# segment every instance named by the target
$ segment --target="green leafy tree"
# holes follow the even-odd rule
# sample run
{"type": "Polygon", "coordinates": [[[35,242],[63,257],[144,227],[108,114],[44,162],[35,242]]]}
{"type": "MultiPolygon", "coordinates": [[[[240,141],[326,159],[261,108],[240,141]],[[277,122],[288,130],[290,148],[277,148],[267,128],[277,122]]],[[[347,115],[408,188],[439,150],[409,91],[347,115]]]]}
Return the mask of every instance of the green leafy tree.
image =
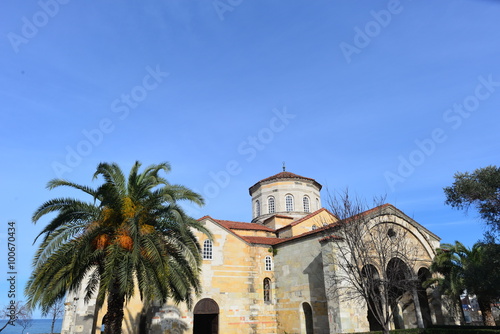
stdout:
{"type": "Polygon", "coordinates": [[[176,302],[184,301],[191,307],[193,293],[199,293],[201,288],[199,278],[201,262],[200,246],[194,234],[195,230],[211,235],[199,222],[189,217],[179,205],[179,201],[189,201],[200,205],[204,203],[200,195],[183,186],[170,184],[159,172],[170,172],[170,164],[164,163],[150,166],[140,172],[141,163],[136,161],[127,178],[117,164],[99,163],[93,179],[101,177],[105,180],[97,189],[59,179],[48,182],[48,189],[65,186],[79,190],[89,197],[88,202],[72,198],[56,198],[43,203],[33,214],[33,222],[49,214],[57,213],[36,238],[43,237],[33,261],[34,268],[25,290],[31,307],[40,307],[45,314],[49,313],[50,307],[63,298],[68,291],[75,291],[82,284],[86,284],[86,300],[96,293],[97,304],[100,308],[107,297],[107,312],[104,318],[106,333],[121,333],[124,305],[133,295],[136,286],[143,300],[165,302],[170,299],[176,302]]]}
{"type": "Polygon", "coordinates": [[[430,270],[443,275],[439,278],[435,279],[438,283],[444,293],[456,300],[460,302],[460,295],[466,291],[477,296],[483,319],[485,325],[494,327],[495,323],[490,305],[500,296],[500,245],[478,242],[470,249],[456,240],[455,245],[443,244],[441,249],[439,249],[430,270]]]}
{"type": "Polygon", "coordinates": [[[455,208],[468,210],[472,206],[477,209],[481,217],[491,228],[493,232],[500,233],[500,168],[495,166],[488,166],[488,167],[476,169],[474,172],[456,173],[454,176],[455,180],[452,186],[443,188],[447,199],[445,203],[455,208]]]}

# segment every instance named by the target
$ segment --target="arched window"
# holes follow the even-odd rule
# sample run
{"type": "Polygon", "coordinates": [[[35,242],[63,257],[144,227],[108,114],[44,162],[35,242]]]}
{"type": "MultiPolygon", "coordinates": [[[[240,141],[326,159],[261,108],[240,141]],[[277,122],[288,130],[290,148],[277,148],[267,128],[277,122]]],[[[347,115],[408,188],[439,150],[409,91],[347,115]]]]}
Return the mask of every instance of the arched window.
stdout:
{"type": "Polygon", "coordinates": [[[263,294],[264,302],[271,302],[271,281],[269,278],[265,278],[263,282],[263,294]]]}
{"type": "Polygon", "coordinates": [[[312,334],[314,333],[313,320],[312,308],[310,304],[306,302],[302,304],[302,311],[303,311],[300,316],[301,320],[301,333],[312,334]]]}
{"type": "Polygon", "coordinates": [[[316,210],[319,210],[320,208],[320,202],[318,198],[316,198],[316,210]]]}
{"type": "Polygon", "coordinates": [[[273,196],[270,196],[268,199],[268,213],[273,214],[271,213],[275,213],[275,200],[273,196]]]}
{"type": "Polygon", "coordinates": [[[286,195],[285,198],[285,207],[287,212],[294,211],[293,195],[286,195]]]}
{"type": "Polygon", "coordinates": [[[309,197],[305,196],[303,198],[303,208],[304,212],[310,212],[310,204],[309,197]]]}
{"type": "Polygon", "coordinates": [[[258,200],[256,200],[255,205],[255,217],[261,216],[260,215],[260,201],[258,200]]]}
{"type": "Polygon", "coordinates": [[[211,260],[213,252],[212,251],[213,245],[211,240],[205,240],[203,244],[203,248],[202,255],[203,259],[207,260],[211,260]]]}
{"type": "Polygon", "coordinates": [[[271,256],[266,256],[265,259],[265,271],[271,271],[272,269],[272,260],[271,256]]]}

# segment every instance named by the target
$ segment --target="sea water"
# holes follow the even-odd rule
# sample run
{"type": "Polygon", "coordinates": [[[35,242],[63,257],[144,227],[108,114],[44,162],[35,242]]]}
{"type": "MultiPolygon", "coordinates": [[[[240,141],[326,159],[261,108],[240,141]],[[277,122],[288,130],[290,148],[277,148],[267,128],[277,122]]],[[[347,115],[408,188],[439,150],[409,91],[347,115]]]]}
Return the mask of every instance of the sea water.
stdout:
{"type": "MultiPolygon", "coordinates": [[[[51,329],[52,319],[33,319],[30,327],[26,328],[23,333],[23,327],[16,323],[15,326],[9,325],[0,333],[2,334],[40,334],[51,333],[51,329]]],[[[62,325],[62,319],[56,319],[54,326],[54,333],[60,333],[62,325]]],[[[0,319],[0,329],[5,323],[6,319],[0,319]]]]}

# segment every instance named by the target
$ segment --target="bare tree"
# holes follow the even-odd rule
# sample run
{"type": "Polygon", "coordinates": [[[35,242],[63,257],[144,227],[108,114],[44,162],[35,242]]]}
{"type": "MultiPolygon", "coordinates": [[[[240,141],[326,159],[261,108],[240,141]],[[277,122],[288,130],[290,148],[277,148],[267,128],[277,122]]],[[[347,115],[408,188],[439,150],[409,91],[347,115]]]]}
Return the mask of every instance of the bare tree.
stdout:
{"type": "Polygon", "coordinates": [[[0,328],[0,332],[2,331],[9,325],[15,326],[17,322],[21,327],[23,327],[23,331],[30,326],[31,322],[31,311],[26,304],[21,301],[14,301],[7,305],[0,311],[0,315],[2,319],[7,319],[5,324],[0,328]]]}
{"type": "Polygon", "coordinates": [[[329,272],[329,281],[328,292],[343,301],[354,300],[366,303],[368,310],[368,319],[372,328],[389,333],[391,320],[397,321],[394,316],[398,311],[398,305],[407,301],[407,307],[413,299],[418,327],[424,328],[417,292],[418,278],[413,269],[419,256],[419,249],[407,229],[403,228],[389,218],[390,205],[380,205],[384,198],[374,200],[374,204],[379,204],[373,209],[367,210],[368,206],[358,198],[351,199],[347,189],[342,194],[330,196],[329,201],[330,210],[339,220],[325,229],[332,246],[331,258],[328,259],[335,269],[329,272]]]}
{"type": "Polygon", "coordinates": [[[19,318],[18,319],[16,322],[22,329],[21,334],[22,334],[26,331],[25,330],[31,327],[33,323],[33,320],[30,315],[29,317],[19,318]]]}
{"type": "Polygon", "coordinates": [[[65,308],[64,307],[64,301],[65,300],[61,299],[60,300],[53,304],[48,310],[47,314],[51,319],[52,320],[51,325],[51,334],[54,333],[54,329],[55,323],[56,320],[63,316],[65,308]]]}

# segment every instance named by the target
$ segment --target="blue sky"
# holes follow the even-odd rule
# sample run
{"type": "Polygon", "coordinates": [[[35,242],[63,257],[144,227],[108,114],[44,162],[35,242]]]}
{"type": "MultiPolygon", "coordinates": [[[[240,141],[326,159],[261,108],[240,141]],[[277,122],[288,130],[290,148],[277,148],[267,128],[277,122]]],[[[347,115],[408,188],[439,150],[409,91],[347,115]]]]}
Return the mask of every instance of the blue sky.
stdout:
{"type": "MultiPolygon", "coordinates": [[[[35,248],[31,243],[46,221],[33,226],[30,216],[39,205],[52,197],[80,195],[65,189],[45,190],[46,183],[56,177],[96,186],[91,177],[99,161],[117,162],[127,171],[136,159],[148,164],[169,161],[173,167],[168,180],[188,186],[205,196],[207,203],[203,208],[186,207],[193,216],[245,221],[252,219],[248,188],[261,179],[280,172],[284,160],[288,171],[315,179],[324,186],[323,205],[328,193],[348,188],[363,198],[385,195],[390,202],[448,242],[458,240],[470,246],[481,237],[485,227],[472,210],[467,216],[444,205],[443,187],[451,185],[454,173],[499,164],[500,48],[498,41],[500,2],[491,0],[392,1],[250,1],[246,0],[122,2],[44,0],[38,1],[4,1],[0,13],[0,97],[2,101],[0,119],[2,160],[0,186],[1,209],[0,245],[5,245],[8,221],[17,222],[17,289],[20,296],[31,269],[31,261],[35,248]]],[[[6,282],[0,283],[0,305],[8,303],[6,282]]],[[[0,252],[0,267],[7,268],[6,249],[0,252]]]]}

